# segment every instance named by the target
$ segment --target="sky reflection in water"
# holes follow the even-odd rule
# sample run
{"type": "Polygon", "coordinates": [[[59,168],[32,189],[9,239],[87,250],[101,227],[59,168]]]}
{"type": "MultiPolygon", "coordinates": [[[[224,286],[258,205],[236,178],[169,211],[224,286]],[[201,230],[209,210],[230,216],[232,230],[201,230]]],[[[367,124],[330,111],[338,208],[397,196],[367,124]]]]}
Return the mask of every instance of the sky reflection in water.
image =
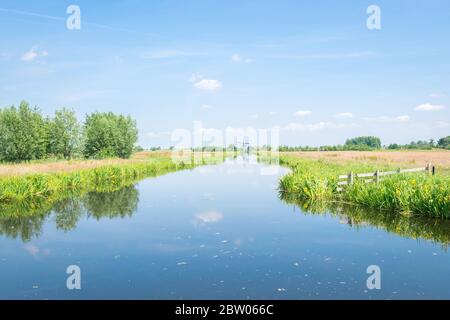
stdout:
{"type": "Polygon", "coordinates": [[[288,171],[280,167],[277,174],[267,175],[267,166],[237,159],[220,165],[203,167],[144,180],[133,186],[111,193],[91,193],[81,199],[67,199],[56,204],[50,213],[32,218],[0,218],[0,298],[37,299],[129,298],[144,299],[297,299],[450,298],[450,257],[446,248],[450,238],[450,226],[448,222],[400,217],[348,208],[323,208],[308,204],[299,204],[291,199],[279,199],[277,187],[279,177],[288,171]],[[66,267],[73,264],[80,265],[82,276],[82,289],[69,291],[66,287],[66,267]],[[366,289],[367,266],[380,265],[382,274],[382,290],[366,289]]]}

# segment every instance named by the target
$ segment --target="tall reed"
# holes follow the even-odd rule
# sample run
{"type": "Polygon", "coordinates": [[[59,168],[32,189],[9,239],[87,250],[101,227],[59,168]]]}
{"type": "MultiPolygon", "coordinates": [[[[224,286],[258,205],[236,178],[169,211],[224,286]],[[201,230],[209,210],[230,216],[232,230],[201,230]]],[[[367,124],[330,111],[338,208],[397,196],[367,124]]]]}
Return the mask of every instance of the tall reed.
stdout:
{"type": "Polygon", "coordinates": [[[350,172],[374,172],[378,169],[382,171],[392,169],[387,165],[380,167],[368,164],[349,163],[345,164],[333,163],[328,161],[303,159],[284,155],[280,159],[280,163],[291,168],[292,172],[282,178],[279,187],[281,193],[290,194],[300,200],[324,201],[333,202],[346,202],[386,211],[425,215],[440,218],[450,218],[450,176],[429,176],[425,174],[400,174],[386,177],[379,183],[367,183],[357,179],[354,184],[345,187],[342,192],[338,192],[338,176],[350,172]]]}
{"type": "Polygon", "coordinates": [[[78,196],[91,191],[103,192],[112,191],[131,185],[142,178],[158,176],[167,173],[183,169],[190,169],[196,166],[204,164],[204,161],[187,163],[175,163],[168,157],[163,157],[151,158],[145,161],[110,165],[70,172],[60,173],[51,173],[35,174],[20,176],[4,177],[0,179],[0,216],[6,212],[10,214],[23,214],[22,207],[29,207],[31,213],[38,208],[48,208],[50,204],[58,200],[72,196],[78,196]],[[17,210],[11,210],[11,208],[17,208],[17,210]]]}

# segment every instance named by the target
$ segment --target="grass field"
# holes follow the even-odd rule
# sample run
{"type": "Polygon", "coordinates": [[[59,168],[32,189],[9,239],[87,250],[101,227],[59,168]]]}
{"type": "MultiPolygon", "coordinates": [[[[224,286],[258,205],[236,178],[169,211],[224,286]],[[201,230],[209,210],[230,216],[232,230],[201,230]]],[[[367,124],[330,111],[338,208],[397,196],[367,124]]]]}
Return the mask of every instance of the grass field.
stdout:
{"type": "MultiPolygon", "coordinates": [[[[18,163],[0,163],[0,180],[5,178],[38,174],[44,174],[67,173],[103,167],[131,165],[143,164],[149,161],[160,160],[164,159],[169,161],[172,157],[172,151],[141,151],[133,154],[130,159],[121,159],[117,158],[97,160],[82,159],[64,160],[49,159],[18,163]]],[[[215,152],[192,152],[187,159],[178,158],[177,161],[187,164],[191,162],[198,164],[213,164],[222,161],[224,156],[235,156],[234,152],[223,153],[215,152]]]]}
{"type": "Polygon", "coordinates": [[[165,158],[170,158],[170,151],[156,151],[154,152],[146,151],[134,153],[130,159],[120,159],[88,160],[81,159],[67,160],[53,160],[49,159],[45,160],[33,161],[25,163],[0,164],[0,179],[5,177],[20,176],[36,174],[65,173],[108,166],[143,163],[150,159],[165,158]]]}
{"type": "Polygon", "coordinates": [[[146,177],[152,177],[179,170],[194,168],[195,166],[217,162],[217,158],[208,153],[192,154],[186,162],[176,162],[172,161],[170,152],[141,152],[136,154],[129,160],[112,159],[104,160],[81,160],[36,162],[17,164],[1,164],[0,187],[0,215],[10,215],[33,214],[50,208],[56,201],[74,196],[81,196],[89,192],[112,192],[131,185],[146,177]]]}
{"type": "Polygon", "coordinates": [[[320,159],[329,161],[333,163],[337,163],[345,165],[355,164],[368,165],[374,167],[408,168],[425,166],[430,162],[437,167],[438,173],[450,174],[450,150],[443,150],[426,151],[353,151],[321,152],[289,152],[281,153],[282,155],[291,156],[297,158],[318,160],[320,159]]]}
{"type": "Polygon", "coordinates": [[[292,172],[281,179],[280,184],[280,192],[284,198],[296,198],[300,201],[332,202],[351,203],[379,210],[412,214],[417,214],[441,218],[450,218],[450,151],[418,151],[412,152],[407,151],[403,152],[306,152],[282,153],[280,163],[291,168],[292,172]],[[349,187],[345,187],[343,192],[338,192],[338,176],[346,174],[350,172],[361,173],[375,172],[376,170],[385,171],[401,168],[420,167],[425,167],[429,161],[438,167],[436,176],[429,176],[424,173],[402,174],[385,177],[379,184],[369,183],[359,180],[349,187]]]}
{"type": "MultiPolygon", "coordinates": [[[[303,152],[281,153],[280,163],[292,169],[291,173],[283,177],[280,182],[280,192],[286,197],[303,201],[351,203],[385,211],[417,214],[442,218],[450,218],[450,151],[440,151],[353,152],[303,152]],[[437,176],[431,177],[424,173],[404,174],[385,177],[380,184],[372,183],[368,184],[359,181],[337,193],[339,175],[344,175],[351,171],[355,173],[375,172],[375,170],[386,171],[401,168],[424,167],[430,162],[437,167],[437,176]]],[[[133,155],[131,159],[81,160],[62,161],[52,160],[15,164],[0,164],[0,208],[2,212],[19,212],[24,203],[28,203],[32,208],[38,207],[35,203],[45,203],[47,207],[57,199],[85,193],[91,191],[113,191],[132,184],[145,177],[154,176],[182,169],[189,169],[201,164],[217,163],[217,157],[208,153],[200,153],[192,154],[190,160],[197,156],[197,161],[177,164],[172,161],[170,152],[140,152],[133,155]]]]}

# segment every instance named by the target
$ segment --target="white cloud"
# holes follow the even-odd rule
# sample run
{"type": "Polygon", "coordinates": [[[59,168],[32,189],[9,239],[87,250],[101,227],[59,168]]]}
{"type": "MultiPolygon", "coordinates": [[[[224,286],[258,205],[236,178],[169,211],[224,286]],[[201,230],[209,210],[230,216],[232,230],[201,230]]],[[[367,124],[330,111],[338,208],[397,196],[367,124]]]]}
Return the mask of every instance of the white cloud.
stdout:
{"type": "Polygon", "coordinates": [[[36,258],[44,256],[47,256],[51,254],[51,251],[48,249],[41,249],[37,246],[32,244],[25,244],[23,247],[25,251],[29,253],[31,255],[36,258]]]}
{"type": "Polygon", "coordinates": [[[386,116],[374,117],[365,117],[364,120],[369,122],[386,123],[401,123],[408,122],[410,121],[410,117],[407,115],[401,115],[403,116],[391,117],[386,116]]]}
{"type": "Polygon", "coordinates": [[[441,110],[445,108],[443,105],[434,105],[429,103],[425,103],[425,104],[418,105],[415,109],[415,110],[420,111],[436,111],[441,110]]]}
{"type": "Polygon", "coordinates": [[[430,96],[430,98],[440,98],[445,97],[445,95],[440,93],[438,93],[434,92],[436,93],[431,93],[430,96]]]}
{"type": "Polygon", "coordinates": [[[436,127],[439,128],[445,128],[450,127],[450,123],[442,121],[437,121],[436,123],[436,127]]]}
{"type": "Polygon", "coordinates": [[[46,50],[39,51],[37,47],[32,47],[31,49],[22,55],[21,60],[27,62],[31,62],[40,57],[44,57],[48,56],[48,51],[46,50]]]}
{"type": "Polygon", "coordinates": [[[222,83],[218,80],[208,79],[204,79],[199,81],[194,84],[194,87],[202,90],[211,91],[215,91],[221,88],[222,87],[222,83]]]}
{"type": "Polygon", "coordinates": [[[378,55],[377,53],[369,51],[364,51],[366,52],[352,52],[342,53],[326,54],[322,54],[300,55],[296,55],[280,56],[280,58],[294,59],[309,60],[334,60],[355,59],[368,58],[377,57],[378,55]]]}
{"type": "Polygon", "coordinates": [[[223,214],[219,212],[215,211],[210,211],[208,212],[200,213],[196,215],[196,219],[197,219],[203,223],[216,223],[222,220],[223,218],[223,214]]]}
{"type": "Polygon", "coordinates": [[[203,75],[198,73],[195,73],[191,75],[189,79],[189,82],[194,83],[199,81],[203,79],[204,77],[203,75]]]}
{"type": "Polygon", "coordinates": [[[353,114],[349,112],[343,112],[345,113],[340,113],[334,116],[337,118],[340,119],[348,119],[353,118],[353,114]]]}
{"type": "Polygon", "coordinates": [[[304,117],[309,116],[312,112],[309,110],[300,110],[296,112],[295,115],[295,116],[300,117],[304,117]]]}
{"type": "Polygon", "coordinates": [[[294,131],[301,130],[305,128],[305,126],[304,124],[294,123],[288,123],[290,124],[286,125],[283,129],[290,131],[294,131]]]}
{"type": "Polygon", "coordinates": [[[278,112],[274,111],[272,111],[268,113],[270,117],[271,116],[274,116],[278,114],[278,112]]]}
{"type": "Polygon", "coordinates": [[[39,254],[40,250],[39,247],[36,246],[32,244],[25,244],[23,247],[28,253],[34,257],[35,257],[39,254]]]}
{"type": "Polygon", "coordinates": [[[212,106],[207,104],[203,104],[205,105],[202,105],[202,109],[204,109],[209,110],[215,108],[212,106]]]}
{"type": "Polygon", "coordinates": [[[252,119],[256,119],[259,118],[259,115],[257,114],[253,114],[250,116],[252,119]]]}
{"type": "Polygon", "coordinates": [[[233,54],[235,55],[232,55],[231,59],[233,60],[231,61],[237,62],[241,62],[242,60],[241,56],[237,54],[233,54]]]}
{"type": "Polygon", "coordinates": [[[239,54],[235,54],[231,56],[231,60],[234,62],[239,63],[249,63],[253,62],[253,60],[249,58],[245,58],[239,55],[239,54]]]}
{"type": "Polygon", "coordinates": [[[406,122],[410,121],[410,117],[407,115],[402,115],[404,116],[399,116],[395,118],[396,121],[401,122],[406,122]]]}
{"type": "Polygon", "coordinates": [[[27,52],[22,56],[22,60],[27,62],[31,62],[32,61],[39,56],[35,49],[32,48],[32,49],[27,52]]]}
{"type": "Polygon", "coordinates": [[[153,138],[159,138],[166,135],[170,135],[172,133],[168,131],[163,131],[165,132],[148,132],[147,135],[148,137],[153,138]]]}
{"type": "Polygon", "coordinates": [[[336,129],[353,128],[358,127],[360,126],[354,123],[350,124],[339,123],[327,122],[319,122],[317,123],[310,124],[296,123],[290,123],[283,128],[284,130],[293,131],[317,131],[325,129],[336,129]]]}

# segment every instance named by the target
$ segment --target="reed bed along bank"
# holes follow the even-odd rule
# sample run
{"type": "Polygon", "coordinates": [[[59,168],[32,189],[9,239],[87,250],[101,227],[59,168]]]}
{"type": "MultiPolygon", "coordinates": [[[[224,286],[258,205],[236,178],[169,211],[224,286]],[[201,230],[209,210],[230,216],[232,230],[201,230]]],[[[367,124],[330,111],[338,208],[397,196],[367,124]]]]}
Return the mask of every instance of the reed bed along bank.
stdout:
{"type": "Polygon", "coordinates": [[[173,162],[169,154],[160,154],[149,157],[143,157],[139,160],[133,159],[128,161],[108,162],[99,162],[93,168],[89,162],[87,167],[82,166],[77,170],[59,170],[51,172],[35,173],[29,173],[25,175],[4,176],[0,178],[0,215],[9,214],[7,215],[23,214],[25,208],[28,213],[33,214],[43,208],[47,209],[58,200],[75,196],[81,196],[88,192],[112,192],[131,185],[144,178],[153,177],[180,170],[193,168],[200,165],[210,164],[210,156],[192,158],[192,161],[180,162],[173,162]]]}
{"type": "Polygon", "coordinates": [[[59,159],[31,160],[33,161],[17,163],[0,163],[0,179],[8,177],[30,175],[34,174],[55,173],[65,173],[108,166],[115,165],[119,165],[144,162],[153,158],[170,158],[172,154],[168,151],[145,151],[134,153],[130,159],[111,158],[105,159],[87,159],[77,158],[69,160],[59,159]]]}
{"type": "Polygon", "coordinates": [[[424,173],[404,174],[398,174],[384,177],[380,183],[366,183],[362,180],[355,180],[355,184],[345,187],[343,191],[338,192],[338,176],[352,172],[358,173],[373,172],[377,170],[386,171],[399,168],[389,164],[379,165],[351,162],[343,164],[322,159],[318,160],[300,158],[284,154],[280,158],[280,164],[291,168],[292,172],[280,179],[279,189],[282,194],[289,194],[299,200],[349,203],[363,206],[374,209],[412,214],[417,214],[439,218],[450,218],[450,177],[446,175],[429,176],[424,173]]]}

